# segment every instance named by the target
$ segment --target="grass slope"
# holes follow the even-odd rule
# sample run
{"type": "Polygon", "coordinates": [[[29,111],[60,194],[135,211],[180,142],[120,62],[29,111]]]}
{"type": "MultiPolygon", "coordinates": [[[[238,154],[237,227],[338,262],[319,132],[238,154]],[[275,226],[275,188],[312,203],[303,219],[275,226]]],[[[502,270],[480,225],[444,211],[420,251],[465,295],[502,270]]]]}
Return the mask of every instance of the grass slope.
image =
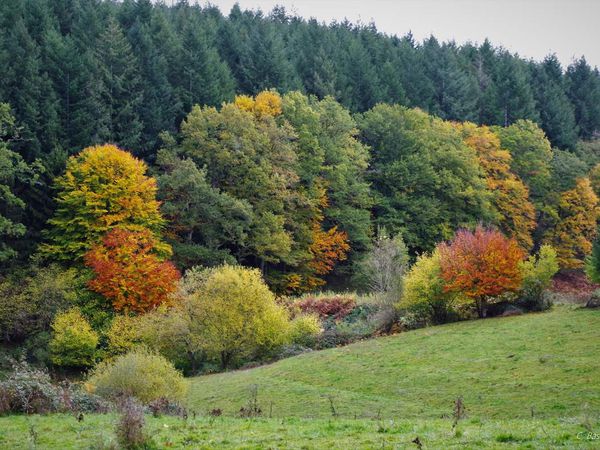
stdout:
{"type": "Polygon", "coordinates": [[[331,401],[340,417],[381,417],[391,419],[448,417],[458,396],[463,397],[468,417],[482,419],[559,418],[586,415],[597,417],[600,411],[600,311],[558,307],[550,312],[512,317],[464,322],[429,328],[362,342],[341,348],[309,353],[254,369],[200,377],[192,379],[190,407],[200,412],[219,407],[228,415],[234,415],[248,400],[251,386],[258,386],[258,402],[267,413],[271,410],[274,417],[331,417],[331,401]]]}
{"type": "MultiPolygon", "coordinates": [[[[418,448],[412,442],[417,436],[425,449],[470,448],[502,449],[507,448],[598,448],[600,441],[600,311],[561,307],[547,313],[460,323],[414,331],[395,336],[371,340],[346,347],[303,355],[260,368],[192,379],[190,408],[200,414],[186,419],[171,417],[147,418],[147,430],[155,445],[151,448],[238,449],[379,449],[418,448]],[[272,418],[243,419],[230,417],[211,418],[204,415],[207,410],[218,407],[227,415],[233,415],[247,402],[251,385],[258,385],[258,400],[267,417],[272,406],[272,418]],[[453,427],[451,415],[454,399],[463,395],[468,416],[453,427]],[[330,397],[338,417],[332,418],[330,397]]],[[[46,416],[18,416],[0,417],[0,449],[55,449],[116,448],[114,430],[116,415],[87,415],[81,423],[72,415],[55,414],[46,416]]]]}

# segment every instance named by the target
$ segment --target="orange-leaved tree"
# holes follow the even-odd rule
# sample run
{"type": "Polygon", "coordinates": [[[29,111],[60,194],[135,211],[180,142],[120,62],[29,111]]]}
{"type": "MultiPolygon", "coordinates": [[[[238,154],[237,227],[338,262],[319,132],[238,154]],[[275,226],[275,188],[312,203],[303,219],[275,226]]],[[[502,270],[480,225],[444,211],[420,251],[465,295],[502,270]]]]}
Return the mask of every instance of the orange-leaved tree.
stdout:
{"type": "Polygon", "coordinates": [[[92,247],[85,255],[85,264],[93,270],[95,276],[89,283],[89,288],[111,301],[115,310],[130,312],[145,312],[159,305],[169,301],[171,294],[176,290],[176,282],[180,278],[180,274],[174,265],[169,261],[163,261],[156,253],[156,241],[152,234],[149,230],[132,231],[121,228],[115,228],[105,235],[102,242],[92,247]]]}
{"type": "Polygon", "coordinates": [[[459,292],[475,302],[479,316],[485,318],[488,303],[492,298],[505,292],[517,290],[521,284],[522,278],[520,264],[524,257],[524,253],[515,239],[506,237],[499,231],[478,226],[474,232],[467,230],[459,230],[451,242],[439,244],[439,249],[441,260],[441,276],[445,284],[444,288],[446,292],[459,292]]]}
{"type": "Polygon", "coordinates": [[[322,210],[330,206],[325,189],[320,189],[318,205],[314,211],[314,216],[311,221],[310,228],[310,243],[307,250],[307,259],[300,264],[297,272],[289,274],[285,277],[285,291],[289,294],[310,291],[326,283],[321,277],[331,272],[334,268],[337,262],[346,260],[347,255],[351,248],[348,239],[348,234],[344,231],[340,231],[336,225],[328,229],[323,228],[324,215],[322,210]]]}

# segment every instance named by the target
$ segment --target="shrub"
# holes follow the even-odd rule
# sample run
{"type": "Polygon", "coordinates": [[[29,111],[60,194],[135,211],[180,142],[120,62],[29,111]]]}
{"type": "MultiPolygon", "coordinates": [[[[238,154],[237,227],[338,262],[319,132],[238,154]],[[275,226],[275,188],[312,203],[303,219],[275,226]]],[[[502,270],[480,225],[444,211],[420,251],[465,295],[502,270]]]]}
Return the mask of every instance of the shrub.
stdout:
{"type": "Polygon", "coordinates": [[[116,399],[134,397],[144,403],[148,403],[159,398],[164,398],[175,401],[182,401],[185,397],[187,389],[187,384],[182,375],[175,369],[171,363],[161,356],[142,348],[138,348],[124,355],[119,356],[112,361],[105,361],[95,368],[88,379],[88,387],[95,393],[107,399],[116,399]]]}
{"type": "Polygon", "coordinates": [[[51,358],[53,363],[60,366],[77,367],[88,367],[93,365],[95,360],[96,348],[98,344],[99,338],[97,334],[91,327],[85,318],[77,308],[73,308],[65,312],[58,314],[55,318],[52,324],[53,335],[49,345],[51,358]]]}
{"type": "Polygon", "coordinates": [[[444,287],[444,281],[441,277],[440,252],[436,249],[430,254],[420,255],[405,277],[404,282],[404,292],[398,304],[398,308],[407,311],[401,316],[405,318],[401,324],[406,328],[414,328],[426,323],[433,323],[437,324],[447,322],[454,316],[453,307],[458,299],[456,294],[445,292],[444,287]]]}
{"type": "Polygon", "coordinates": [[[127,398],[122,405],[122,409],[120,418],[116,426],[116,433],[118,442],[123,449],[140,449],[145,448],[149,441],[149,439],[144,430],[145,421],[144,416],[144,407],[132,398],[127,398]]]}
{"type": "Polygon", "coordinates": [[[533,255],[521,263],[522,278],[523,278],[520,294],[520,303],[525,307],[531,310],[540,311],[546,309],[550,306],[546,292],[551,285],[553,276],[558,272],[559,266],[556,252],[550,245],[542,245],[538,253],[537,257],[533,255]]]}
{"type": "Polygon", "coordinates": [[[164,398],[161,398],[154,400],[148,404],[148,408],[152,413],[154,417],[158,417],[162,415],[168,415],[173,416],[186,417],[187,411],[180,403],[164,398]]]}
{"type": "Polygon", "coordinates": [[[0,414],[16,413],[41,414],[55,412],[105,412],[109,409],[110,405],[98,397],[81,390],[76,385],[66,382],[59,385],[53,384],[47,371],[31,367],[25,361],[13,362],[12,371],[4,381],[0,382],[0,414]]]}
{"type": "Polygon", "coordinates": [[[201,346],[210,356],[219,358],[223,369],[228,368],[235,358],[254,357],[271,353],[285,343],[288,337],[289,321],[287,311],[276,303],[275,297],[263,280],[258,270],[234,266],[226,265],[208,270],[198,288],[188,301],[188,308],[201,346]]]}
{"type": "Polygon", "coordinates": [[[295,306],[299,307],[302,312],[309,314],[311,313],[316,314],[323,319],[331,319],[338,320],[342,319],[352,311],[356,305],[355,297],[338,295],[333,296],[319,297],[311,296],[307,296],[295,303],[295,306]]]}
{"type": "Polygon", "coordinates": [[[306,347],[310,347],[314,346],[317,338],[321,331],[321,324],[317,316],[313,314],[303,314],[294,318],[291,323],[289,334],[289,341],[294,344],[306,347]]]}

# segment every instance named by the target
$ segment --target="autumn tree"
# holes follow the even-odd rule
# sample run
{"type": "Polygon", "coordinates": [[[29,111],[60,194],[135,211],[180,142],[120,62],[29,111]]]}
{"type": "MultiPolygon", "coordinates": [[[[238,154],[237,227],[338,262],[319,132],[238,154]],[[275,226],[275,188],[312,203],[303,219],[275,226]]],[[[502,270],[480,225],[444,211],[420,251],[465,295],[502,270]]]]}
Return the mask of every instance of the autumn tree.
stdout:
{"type": "Polygon", "coordinates": [[[91,290],[102,295],[111,302],[115,310],[129,312],[145,312],[169,301],[170,295],[176,290],[176,282],[180,276],[179,272],[171,262],[162,260],[157,254],[157,241],[149,230],[132,231],[121,228],[114,228],[104,237],[101,243],[95,245],[85,254],[85,264],[93,270],[94,278],[87,284],[91,290]]]}
{"type": "MultiPolygon", "coordinates": [[[[159,211],[159,203],[156,199],[157,184],[154,179],[145,175],[147,167],[145,163],[113,145],[103,145],[85,148],[80,154],[71,157],[68,161],[65,174],[56,180],[57,195],[56,200],[57,205],[54,217],[49,221],[50,227],[47,233],[48,243],[41,246],[41,252],[51,258],[66,261],[77,260],[109,231],[116,227],[138,230],[147,229],[157,235],[163,227],[164,221],[159,211]]],[[[157,241],[156,245],[164,251],[168,251],[168,246],[157,241]]]]}
{"type": "Polygon", "coordinates": [[[510,163],[511,170],[522,179],[529,189],[532,201],[537,206],[542,204],[550,187],[551,179],[551,165],[553,154],[551,146],[543,131],[534,122],[527,120],[518,120],[513,124],[504,128],[496,127],[492,128],[500,138],[501,147],[509,151],[512,157],[510,163]]]}
{"type": "Polygon", "coordinates": [[[439,245],[441,272],[441,276],[445,283],[444,290],[448,292],[455,292],[460,293],[475,302],[479,317],[485,318],[488,303],[496,296],[508,291],[516,291],[521,286],[522,276],[520,264],[524,257],[524,253],[515,239],[506,238],[501,232],[477,226],[474,232],[466,230],[459,230],[451,241],[439,245]]]}
{"type": "Polygon", "coordinates": [[[319,204],[321,209],[315,209],[311,223],[311,238],[307,253],[303,261],[299,263],[292,273],[288,274],[284,277],[285,283],[285,291],[289,293],[296,293],[310,291],[326,283],[321,277],[330,273],[338,262],[346,260],[350,247],[347,233],[339,230],[337,224],[326,231],[323,227],[324,214],[322,210],[328,207],[328,201],[324,190],[319,204]]]}
{"type": "Polygon", "coordinates": [[[562,269],[574,269],[582,267],[584,259],[592,251],[592,243],[597,232],[596,224],[598,216],[598,198],[594,192],[588,178],[581,178],[576,181],[575,187],[561,194],[553,221],[544,237],[544,242],[552,246],[557,252],[559,264],[562,269]]]}
{"type": "Polygon", "coordinates": [[[492,202],[497,214],[496,223],[505,234],[516,239],[524,250],[528,250],[533,246],[532,233],[536,225],[535,216],[535,210],[529,199],[529,191],[519,177],[512,173],[510,167],[512,160],[511,154],[506,150],[502,149],[497,135],[489,128],[485,126],[479,127],[469,122],[455,125],[463,136],[465,143],[476,151],[481,165],[486,173],[487,186],[492,195],[492,202]]]}
{"type": "Polygon", "coordinates": [[[282,100],[280,95],[275,91],[263,91],[258,93],[255,98],[245,95],[236,96],[234,103],[237,107],[247,112],[251,112],[259,118],[266,117],[274,117],[280,115],[282,112],[282,100]]]}

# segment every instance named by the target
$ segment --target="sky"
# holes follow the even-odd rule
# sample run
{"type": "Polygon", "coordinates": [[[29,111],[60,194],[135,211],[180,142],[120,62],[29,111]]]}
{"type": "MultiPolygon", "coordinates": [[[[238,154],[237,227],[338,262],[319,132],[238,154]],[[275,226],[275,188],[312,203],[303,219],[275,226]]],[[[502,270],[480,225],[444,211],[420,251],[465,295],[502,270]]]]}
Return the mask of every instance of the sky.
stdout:
{"type": "Polygon", "coordinates": [[[238,2],[243,9],[261,9],[266,13],[276,5],[284,5],[289,12],[308,18],[313,17],[321,21],[342,20],[347,17],[351,22],[374,23],[380,31],[401,36],[411,31],[418,42],[432,34],[441,41],[454,40],[458,43],[468,42],[481,43],[487,36],[494,45],[503,47],[526,58],[541,60],[550,53],[555,53],[564,66],[583,55],[591,65],[600,66],[600,0],[210,0],[211,4],[218,6],[224,14],[228,14],[234,3],[238,2]]]}

